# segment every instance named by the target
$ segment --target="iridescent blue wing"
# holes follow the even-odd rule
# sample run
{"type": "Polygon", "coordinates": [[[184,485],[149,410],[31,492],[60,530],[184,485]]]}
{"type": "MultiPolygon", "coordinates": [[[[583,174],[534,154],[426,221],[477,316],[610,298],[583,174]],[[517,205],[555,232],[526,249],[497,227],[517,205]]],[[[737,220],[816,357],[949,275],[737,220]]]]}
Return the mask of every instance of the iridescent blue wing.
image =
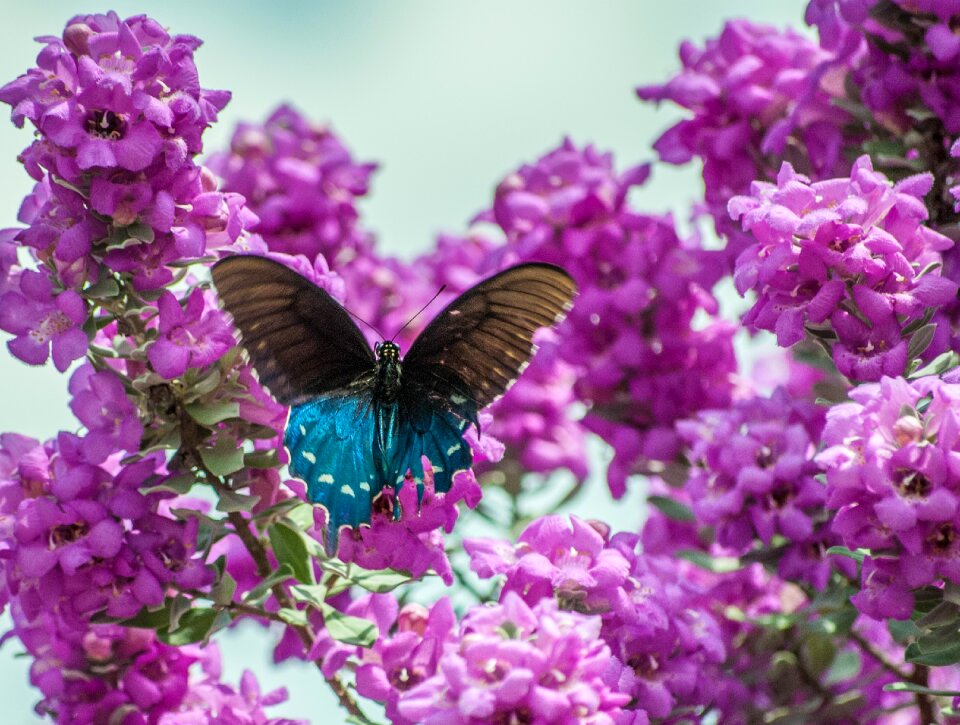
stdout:
{"type": "Polygon", "coordinates": [[[260,380],[280,402],[290,406],[346,387],[373,370],[375,358],[362,333],[341,305],[314,283],[284,265],[267,258],[249,255],[224,258],[213,266],[212,273],[222,304],[232,317],[260,380]]]}
{"type": "Polygon", "coordinates": [[[339,529],[344,526],[354,527],[370,521],[371,503],[383,486],[382,467],[374,454],[375,422],[374,408],[369,395],[336,396],[332,395],[292,407],[285,435],[285,444],[290,454],[289,470],[307,484],[309,500],[324,506],[328,513],[327,548],[332,553],[336,552],[339,529]]]}
{"type": "Polygon", "coordinates": [[[509,268],[475,286],[455,300],[436,317],[416,339],[404,359],[404,394],[402,400],[408,407],[425,398],[472,421],[478,411],[487,406],[508,389],[529,362],[535,350],[533,335],[539,328],[556,324],[562,319],[576,292],[576,287],[571,277],[561,268],[545,263],[528,263],[509,268]]]}
{"type": "Polygon", "coordinates": [[[434,490],[442,493],[450,490],[455,473],[469,469],[472,464],[472,454],[469,444],[462,438],[470,420],[476,416],[462,417],[450,410],[431,404],[426,398],[418,402],[409,402],[400,408],[400,425],[397,433],[395,448],[391,451],[390,468],[393,476],[401,482],[409,470],[417,486],[418,500],[422,499],[424,474],[423,457],[427,458],[433,472],[434,490]]]}

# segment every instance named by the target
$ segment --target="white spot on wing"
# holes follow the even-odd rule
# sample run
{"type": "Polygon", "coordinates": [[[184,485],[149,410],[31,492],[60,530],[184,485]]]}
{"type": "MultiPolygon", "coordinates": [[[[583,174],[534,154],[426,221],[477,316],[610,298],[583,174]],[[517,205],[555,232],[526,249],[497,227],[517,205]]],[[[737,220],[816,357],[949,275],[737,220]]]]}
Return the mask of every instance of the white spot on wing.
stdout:
{"type": "Polygon", "coordinates": [[[307,431],[305,427],[306,426],[300,425],[299,428],[301,435],[306,435],[307,431]]]}
{"type": "Polygon", "coordinates": [[[457,394],[452,394],[450,398],[453,403],[459,405],[467,402],[467,398],[464,397],[457,394]]]}
{"type": "Polygon", "coordinates": [[[351,497],[355,497],[355,493],[350,486],[345,484],[341,487],[340,492],[351,497]]]}
{"type": "Polygon", "coordinates": [[[454,445],[447,449],[447,455],[449,456],[460,449],[462,445],[458,443],[454,445]]]}
{"type": "Polygon", "coordinates": [[[359,488],[364,491],[368,492],[371,490],[370,487],[369,483],[365,481],[359,483],[359,488]]]}
{"type": "Polygon", "coordinates": [[[316,457],[313,453],[305,450],[302,454],[303,458],[312,464],[316,464],[316,457]]]}
{"type": "Polygon", "coordinates": [[[334,483],[334,477],[330,474],[323,474],[317,477],[318,483],[323,483],[330,484],[334,483]]]}

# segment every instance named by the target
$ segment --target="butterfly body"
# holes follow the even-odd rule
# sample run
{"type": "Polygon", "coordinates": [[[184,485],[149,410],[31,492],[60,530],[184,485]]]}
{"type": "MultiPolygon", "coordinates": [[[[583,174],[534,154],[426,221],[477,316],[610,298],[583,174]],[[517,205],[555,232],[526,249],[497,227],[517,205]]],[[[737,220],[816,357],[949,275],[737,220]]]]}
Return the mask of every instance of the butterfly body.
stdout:
{"type": "Polygon", "coordinates": [[[237,256],[219,261],[212,271],[225,308],[230,312],[261,380],[280,402],[292,406],[283,440],[290,453],[290,471],[307,484],[309,499],[328,509],[328,548],[335,552],[340,528],[370,522],[372,502],[385,486],[397,489],[411,480],[422,498],[426,470],[432,472],[434,491],[448,492],[457,472],[471,468],[472,452],[463,435],[470,424],[476,425],[478,412],[506,390],[527,364],[534,349],[533,332],[560,320],[576,289],[566,272],[551,265],[533,263],[510,268],[478,284],[450,304],[416,339],[404,359],[393,341],[379,342],[372,351],[346,311],[323,290],[289,268],[263,257],[237,256]]]}

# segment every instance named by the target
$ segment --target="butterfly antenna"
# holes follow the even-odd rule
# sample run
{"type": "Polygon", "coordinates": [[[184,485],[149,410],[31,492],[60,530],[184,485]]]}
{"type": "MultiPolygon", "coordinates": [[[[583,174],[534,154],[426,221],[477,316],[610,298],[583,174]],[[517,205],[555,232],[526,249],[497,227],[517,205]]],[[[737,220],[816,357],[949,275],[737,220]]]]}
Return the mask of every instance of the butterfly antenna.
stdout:
{"type": "Polygon", "coordinates": [[[429,301],[398,330],[390,340],[391,342],[398,336],[421,314],[427,309],[446,288],[446,284],[443,284],[429,301]]]}
{"type": "Polygon", "coordinates": [[[355,313],[345,307],[343,308],[353,317],[357,320],[365,325],[372,330],[378,335],[379,339],[383,340],[384,336],[382,332],[377,328],[355,313]]]}

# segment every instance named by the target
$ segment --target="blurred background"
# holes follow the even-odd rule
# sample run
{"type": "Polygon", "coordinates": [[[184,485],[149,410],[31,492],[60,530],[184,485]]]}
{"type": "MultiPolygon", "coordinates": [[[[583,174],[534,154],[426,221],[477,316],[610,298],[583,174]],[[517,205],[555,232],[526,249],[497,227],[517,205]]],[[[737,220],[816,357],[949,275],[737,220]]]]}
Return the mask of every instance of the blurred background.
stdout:
{"type": "MultiPolygon", "coordinates": [[[[237,120],[262,121],[278,103],[289,101],[314,121],[329,123],[359,160],[379,162],[370,198],[359,205],[367,228],[375,232],[382,251],[406,257],[429,249],[439,231],[463,232],[473,214],[490,203],[496,182],[506,173],[556,146],[565,135],[614,153],[618,170],[653,158],[651,143],[678,115],[672,107],[657,109],[638,102],[632,89],[638,85],[661,81],[678,69],[677,50],[682,39],[701,41],[718,33],[725,19],[739,17],[801,30],[805,0],[607,0],[601,4],[563,0],[485,0],[409,0],[255,2],[243,0],[227,4],[181,0],[122,2],[101,6],[51,0],[41,3],[8,3],[0,29],[0,86],[30,68],[39,49],[32,37],[60,34],[67,20],[77,13],[116,11],[124,17],[145,12],[176,33],[199,35],[205,43],[196,56],[202,87],[231,90],[233,98],[218,122],[204,137],[207,151],[225,148],[237,120]]],[[[236,682],[245,668],[253,669],[265,690],[287,686],[291,700],[269,711],[273,717],[305,717],[316,723],[340,722],[340,712],[312,667],[290,663],[276,668],[271,661],[273,633],[249,624],[219,636],[226,679],[236,682]]],[[[77,426],[67,407],[66,379],[51,367],[31,368],[0,350],[0,429],[46,438],[77,426]]],[[[15,157],[30,141],[30,131],[0,122],[0,227],[15,225],[18,206],[32,184],[15,157]]],[[[38,723],[31,711],[38,695],[28,684],[28,664],[16,639],[0,648],[0,699],[4,704],[3,724],[38,723]]],[[[637,200],[646,211],[674,211],[680,220],[688,216],[689,201],[702,193],[698,169],[660,166],[637,200]]],[[[598,508],[589,512],[620,528],[636,528],[642,516],[637,495],[612,505],[603,482],[596,479],[598,508]]],[[[4,614],[0,631],[10,626],[4,614]]]]}

